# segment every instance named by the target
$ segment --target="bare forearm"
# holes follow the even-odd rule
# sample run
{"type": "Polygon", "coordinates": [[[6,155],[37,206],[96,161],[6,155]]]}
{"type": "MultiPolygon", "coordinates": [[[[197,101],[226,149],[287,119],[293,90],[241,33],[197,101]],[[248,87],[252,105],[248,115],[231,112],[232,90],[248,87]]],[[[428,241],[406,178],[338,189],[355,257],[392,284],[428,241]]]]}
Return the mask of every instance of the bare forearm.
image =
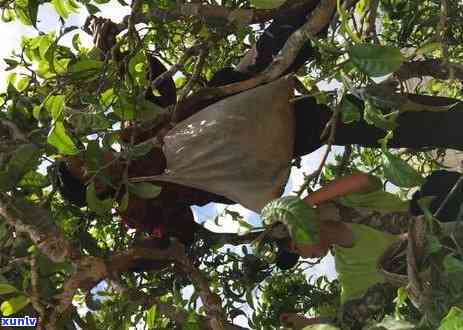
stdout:
{"type": "Polygon", "coordinates": [[[311,205],[315,205],[327,202],[339,197],[347,194],[354,193],[362,192],[370,190],[375,186],[368,174],[360,172],[353,174],[336,180],[332,182],[318,190],[312,193],[303,200],[311,205]]]}

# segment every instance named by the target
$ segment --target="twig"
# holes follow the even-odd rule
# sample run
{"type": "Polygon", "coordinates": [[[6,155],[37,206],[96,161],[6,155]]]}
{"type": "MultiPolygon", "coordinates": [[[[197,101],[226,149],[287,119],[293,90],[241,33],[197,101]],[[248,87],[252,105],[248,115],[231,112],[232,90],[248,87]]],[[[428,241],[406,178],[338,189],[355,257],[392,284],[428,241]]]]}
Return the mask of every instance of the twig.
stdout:
{"type": "Polygon", "coordinates": [[[333,144],[335,140],[336,129],[339,116],[341,108],[338,104],[335,109],[332,115],[331,119],[330,119],[321,135],[320,139],[324,139],[329,129],[329,136],[326,144],[327,147],[319,165],[319,167],[315,171],[305,178],[305,181],[297,193],[299,195],[308,188],[310,184],[314,179],[316,183],[317,182],[325,164],[327,160],[328,156],[331,151],[333,144]]]}
{"type": "Polygon", "coordinates": [[[184,87],[179,94],[179,100],[181,100],[185,98],[189,93],[192,89],[196,83],[200,75],[205,63],[207,55],[207,49],[203,48],[199,50],[199,55],[193,70],[193,73],[187,84],[184,87]]]}
{"type": "Polygon", "coordinates": [[[456,193],[461,186],[463,182],[463,174],[457,181],[440,205],[438,209],[435,211],[434,216],[435,217],[437,218],[448,202],[456,193]]]}
{"type": "Polygon", "coordinates": [[[190,58],[196,54],[200,53],[205,47],[207,45],[203,44],[197,44],[186,50],[185,52],[176,64],[172,65],[169,69],[160,75],[150,83],[154,91],[164,80],[169,78],[173,76],[190,58]]]}
{"type": "Polygon", "coordinates": [[[371,0],[369,4],[369,14],[366,32],[366,35],[368,39],[372,39],[376,42],[379,43],[379,42],[376,30],[376,22],[377,14],[378,10],[379,0],[371,0]]]}

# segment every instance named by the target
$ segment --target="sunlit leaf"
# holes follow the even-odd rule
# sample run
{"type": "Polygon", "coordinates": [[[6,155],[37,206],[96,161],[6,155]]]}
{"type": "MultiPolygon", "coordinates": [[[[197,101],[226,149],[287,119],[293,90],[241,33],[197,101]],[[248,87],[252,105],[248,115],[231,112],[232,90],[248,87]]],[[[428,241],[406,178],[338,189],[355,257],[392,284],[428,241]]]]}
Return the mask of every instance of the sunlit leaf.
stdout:
{"type": "Polygon", "coordinates": [[[29,188],[43,188],[49,185],[50,183],[47,176],[45,176],[42,174],[34,171],[30,171],[24,175],[19,184],[20,187],[29,188]]]}
{"type": "Polygon", "coordinates": [[[14,314],[18,312],[28,305],[31,301],[25,296],[22,295],[15,297],[3,302],[0,306],[0,310],[4,316],[9,316],[14,314]]]}
{"type": "Polygon", "coordinates": [[[18,80],[16,82],[15,87],[18,91],[19,92],[23,92],[29,85],[29,83],[31,79],[31,77],[27,76],[23,76],[18,80]]]}
{"type": "Polygon", "coordinates": [[[463,311],[461,308],[457,307],[453,306],[448,313],[442,321],[438,329],[439,330],[458,330],[463,329],[463,311]]]}
{"type": "Polygon", "coordinates": [[[67,134],[63,124],[60,120],[53,125],[53,126],[48,135],[47,142],[51,145],[57,148],[60,153],[64,155],[76,155],[79,151],[71,138],[67,134]]]}
{"type": "Polygon", "coordinates": [[[39,1],[35,0],[16,0],[15,3],[15,12],[18,17],[23,24],[25,25],[29,25],[36,26],[37,17],[39,4],[39,1]]]}
{"type": "Polygon", "coordinates": [[[58,120],[60,117],[64,109],[65,103],[65,96],[63,95],[52,95],[47,98],[44,104],[46,109],[47,109],[51,116],[53,120],[58,120]]]}

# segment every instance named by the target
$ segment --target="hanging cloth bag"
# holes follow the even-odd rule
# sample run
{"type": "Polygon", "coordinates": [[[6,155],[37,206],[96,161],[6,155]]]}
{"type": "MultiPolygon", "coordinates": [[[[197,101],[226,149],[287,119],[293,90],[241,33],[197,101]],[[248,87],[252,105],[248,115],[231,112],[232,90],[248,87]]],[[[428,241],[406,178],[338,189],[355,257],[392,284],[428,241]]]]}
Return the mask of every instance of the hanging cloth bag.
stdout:
{"type": "Polygon", "coordinates": [[[293,76],[286,76],[275,81],[226,98],[207,107],[173,127],[164,138],[163,151],[167,161],[167,170],[161,175],[135,179],[135,181],[167,181],[199,189],[224,196],[258,213],[270,201],[280,196],[289,176],[293,152],[295,124],[293,110],[290,101],[293,96],[293,76]]]}

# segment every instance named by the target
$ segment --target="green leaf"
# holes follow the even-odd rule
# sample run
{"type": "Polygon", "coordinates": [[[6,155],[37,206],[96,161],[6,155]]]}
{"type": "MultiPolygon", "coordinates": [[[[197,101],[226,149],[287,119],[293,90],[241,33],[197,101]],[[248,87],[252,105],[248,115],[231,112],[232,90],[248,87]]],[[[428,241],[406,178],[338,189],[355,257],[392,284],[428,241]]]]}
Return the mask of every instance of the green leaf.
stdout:
{"type": "Polygon", "coordinates": [[[372,77],[380,77],[395,71],[400,67],[405,60],[399,49],[393,47],[376,45],[374,44],[358,44],[351,47],[348,52],[351,60],[354,65],[366,74],[372,77]]]}
{"type": "Polygon", "coordinates": [[[256,8],[259,9],[272,9],[280,7],[281,5],[285,3],[286,0],[251,0],[251,5],[256,8]]]}
{"type": "Polygon", "coordinates": [[[11,293],[19,291],[15,288],[15,287],[8,284],[0,284],[0,295],[10,294],[11,293]]]}
{"type": "Polygon", "coordinates": [[[112,199],[109,198],[104,200],[100,200],[97,196],[97,195],[94,182],[93,182],[87,187],[86,194],[86,199],[89,209],[99,215],[104,215],[108,213],[112,208],[113,203],[112,199]]]}
{"type": "Polygon", "coordinates": [[[355,193],[346,195],[338,198],[339,202],[346,207],[359,208],[383,212],[385,213],[392,212],[404,212],[408,211],[408,203],[403,201],[397,196],[393,194],[386,192],[382,190],[377,190],[372,192],[364,193],[355,193]]]}
{"type": "Polygon", "coordinates": [[[117,99],[116,101],[113,105],[114,113],[118,116],[123,120],[133,120],[135,116],[134,112],[134,107],[132,98],[127,92],[121,91],[119,95],[117,95],[117,99]]]}
{"type": "Polygon", "coordinates": [[[65,96],[63,95],[53,95],[48,97],[45,101],[44,105],[47,110],[50,114],[53,120],[57,121],[58,120],[59,120],[64,109],[65,105],[65,96]]]}
{"type": "Polygon", "coordinates": [[[316,210],[296,196],[287,196],[275,200],[267,204],[261,211],[261,217],[265,225],[270,225],[276,223],[282,223],[287,226],[291,239],[298,244],[309,244],[318,242],[319,238],[319,225],[316,210]]]}
{"type": "Polygon", "coordinates": [[[48,135],[47,142],[51,145],[57,148],[59,152],[63,155],[74,155],[80,152],[71,138],[67,134],[63,124],[60,120],[53,125],[53,126],[48,135]]]}
{"type": "Polygon", "coordinates": [[[463,261],[454,257],[451,255],[447,255],[444,257],[443,264],[445,272],[449,274],[450,275],[463,275],[463,261]]]}
{"type": "Polygon", "coordinates": [[[111,88],[102,93],[100,97],[100,102],[104,107],[108,107],[112,106],[115,101],[117,100],[117,96],[114,94],[114,90],[111,88]]]}
{"type": "Polygon", "coordinates": [[[23,76],[18,80],[16,81],[15,86],[15,87],[18,91],[19,92],[23,92],[29,85],[29,83],[31,79],[31,77],[27,76],[23,76]]]}
{"type": "Polygon", "coordinates": [[[337,11],[341,19],[341,31],[345,32],[349,37],[350,40],[355,43],[360,43],[361,41],[359,37],[353,31],[350,27],[349,24],[350,17],[346,9],[342,6],[341,1],[342,0],[337,0],[337,11]]]}
{"type": "Polygon", "coordinates": [[[102,61],[95,60],[91,59],[84,59],[86,60],[81,60],[77,62],[70,66],[69,71],[71,73],[75,74],[79,77],[85,77],[89,75],[92,75],[99,71],[103,68],[104,64],[102,61]]]}
{"type": "Polygon", "coordinates": [[[43,174],[33,171],[29,171],[31,172],[26,173],[23,177],[19,183],[19,186],[25,188],[43,188],[49,185],[50,183],[47,176],[44,176],[43,174]]]}
{"type": "Polygon", "coordinates": [[[392,183],[399,187],[409,188],[421,185],[425,181],[418,172],[405,161],[387,151],[384,151],[384,157],[383,168],[385,177],[392,183]]]}
{"type": "Polygon", "coordinates": [[[66,0],[52,0],[51,2],[59,16],[63,18],[63,19],[67,19],[68,18],[70,13],[71,13],[68,8],[68,1],[66,0]]]}
{"type": "Polygon", "coordinates": [[[442,320],[438,330],[458,330],[463,329],[463,311],[461,308],[453,306],[450,310],[443,320],[442,320]]]}
{"type": "Polygon", "coordinates": [[[15,297],[3,302],[0,306],[0,310],[4,316],[8,316],[12,315],[16,313],[25,307],[30,303],[30,299],[25,296],[21,295],[16,297],[15,297]]]}
{"type": "Polygon", "coordinates": [[[29,171],[33,169],[38,165],[41,152],[39,148],[32,144],[26,144],[20,146],[13,154],[6,167],[5,171],[0,172],[0,191],[7,191],[13,189],[25,174],[29,171]]]}
{"type": "Polygon", "coordinates": [[[364,118],[366,122],[379,128],[386,130],[394,130],[397,126],[396,122],[396,118],[399,114],[398,112],[392,113],[388,116],[383,115],[380,109],[376,107],[368,100],[366,100],[365,103],[364,118]]]}
{"type": "Polygon", "coordinates": [[[155,325],[156,317],[157,313],[156,312],[156,305],[153,305],[146,313],[145,321],[148,329],[154,329],[155,325]]]}
{"type": "Polygon", "coordinates": [[[141,198],[146,199],[152,199],[158,196],[160,193],[162,189],[161,187],[155,185],[148,182],[139,182],[141,183],[130,184],[129,187],[129,191],[134,194],[141,198]]]}
{"type": "Polygon", "coordinates": [[[345,123],[350,123],[355,121],[359,121],[361,118],[361,110],[359,106],[349,99],[349,97],[345,96],[344,96],[341,101],[340,105],[341,107],[341,111],[342,121],[345,123]]]}
{"type": "Polygon", "coordinates": [[[146,67],[147,60],[145,55],[143,51],[139,51],[129,60],[128,69],[129,74],[133,80],[137,83],[138,86],[144,86],[146,78],[147,66],[146,67]]]}
{"type": "Polygon", "coordinates": [[[127,210],[129,201],[129,193],[126,192],[123,196],[120,202],[119,203],[119,212],[125,212],[127,210]]]}
{"type": "Polygon", "coordinates": [[[15,3],[15,12],[21,22],[25,25],[31,25],[35,27],[36,25],[38,10],[39,2],[36,0],[16,0],[15,3]]]}
{"type": "Polygon", "coordinates": [[[442,45],[442,43],[438,42],[431,42],[424,45],[418,49],[416,50],[416,54],[419,55],[429,55],[433,53],[434,51],[439,50],[441,49],[442,45]]]}

